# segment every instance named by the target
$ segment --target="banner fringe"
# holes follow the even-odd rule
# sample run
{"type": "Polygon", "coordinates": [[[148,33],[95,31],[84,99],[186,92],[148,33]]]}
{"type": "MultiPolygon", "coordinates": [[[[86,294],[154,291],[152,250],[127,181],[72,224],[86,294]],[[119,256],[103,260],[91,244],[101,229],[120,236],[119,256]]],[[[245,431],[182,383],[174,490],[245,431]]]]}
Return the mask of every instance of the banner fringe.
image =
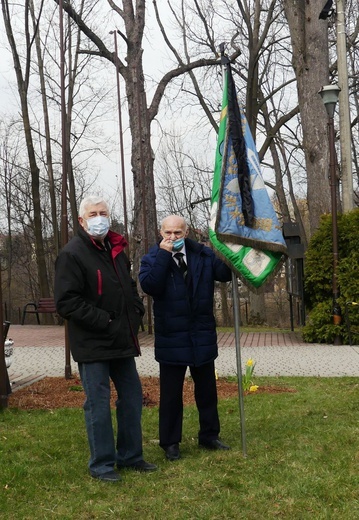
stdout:
{"type": "Polygon", "coordinates": [[[254,286],[251,281],[246,278],[232,263],[223,253],[221,253],[210,241],[209,246],[215,253],[218,258],[221,259],[250,291],[256,294],[263,294],[265,290],[266,285],[272,281],[278,273],[282,267],[286,260],[287,255],[283,254],[275,267],[259,287],[254,286]]]}
{"type": "Polygon", "coordinates": [[[287,254],[287,248],[285,245],[277,243],[255,240],[248,237],[230,235],[219,232],[215,230],[216,235],[218,239],[224,243],[228,242],[228,241],[255,249],[271,251],[270,252],[287,254]]]}

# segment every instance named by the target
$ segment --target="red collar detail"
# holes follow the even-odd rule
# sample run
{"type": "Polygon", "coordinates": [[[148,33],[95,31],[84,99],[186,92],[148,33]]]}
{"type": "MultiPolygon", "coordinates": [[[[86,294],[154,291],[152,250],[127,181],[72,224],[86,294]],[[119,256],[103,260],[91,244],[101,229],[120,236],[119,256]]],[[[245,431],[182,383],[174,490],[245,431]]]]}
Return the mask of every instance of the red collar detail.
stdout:
{"type": "Polygon", "coordinates": [[[107,237],[111,245],[112,249],[112,256],[114,257],[118,255],[120,253],[127,247],[128,243],[125,238],[121,235],[110,230],[107,235],[107,237]]]}
{"type": "MultiPolygon", "coordinates": [[[[110,230],[109,230],[106,238],[108,239],[111,245],[111,249],[112,257],[114,257],[121,253],[126,247],[127,247],[128,243],[125,238],[121,235],[110,230]]],[[[93,244],[97,249],[102,250],[103,250],[103,248],[93,237],[89,236],[90,239],[93,244]]]]}

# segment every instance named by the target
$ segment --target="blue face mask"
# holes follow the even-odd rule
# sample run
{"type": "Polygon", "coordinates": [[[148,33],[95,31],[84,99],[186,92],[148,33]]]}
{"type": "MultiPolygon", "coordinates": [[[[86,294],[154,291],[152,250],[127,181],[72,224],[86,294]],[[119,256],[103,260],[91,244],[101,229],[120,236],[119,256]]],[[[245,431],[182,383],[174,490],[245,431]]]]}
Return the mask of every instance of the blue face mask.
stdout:
{"type": "Polygon", "coordinates": [[[184,238],[180,238],[172,243],[173,247],[173,251],[177,251],[181,250],[185,242],[184,238]]]}
{"type": "Polygon", "coordinates": [[[93,217],[87,220],[87,231],[90,236],[94,238],[104,238],[107,234],[109,230],[109,221],[108,217],[103,216],[99,216],[93,217]]]}

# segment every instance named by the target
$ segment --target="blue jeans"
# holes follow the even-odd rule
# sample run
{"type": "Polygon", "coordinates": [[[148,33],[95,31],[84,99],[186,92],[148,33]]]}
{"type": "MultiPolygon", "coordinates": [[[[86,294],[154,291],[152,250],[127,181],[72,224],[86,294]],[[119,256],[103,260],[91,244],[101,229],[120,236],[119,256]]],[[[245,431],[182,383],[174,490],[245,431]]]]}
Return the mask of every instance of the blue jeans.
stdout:
{"type": "Polygon", "coordinates": [[[142,403],[142,389],[134,358],[124,358],[105,361],[88,363],[78,363],[79,370],[86,397],[84,405],[85,420],[90,451],[89,469],[92,476],[97,476],[113,470],[115,465],[122,466],[130,465],[142,459],[142,432],[141,425],[142,403]],[[116,408],[117,430],[117,441],[115,445],[110,404],[110,377],[113,381],[117,394],[116,408]]]}

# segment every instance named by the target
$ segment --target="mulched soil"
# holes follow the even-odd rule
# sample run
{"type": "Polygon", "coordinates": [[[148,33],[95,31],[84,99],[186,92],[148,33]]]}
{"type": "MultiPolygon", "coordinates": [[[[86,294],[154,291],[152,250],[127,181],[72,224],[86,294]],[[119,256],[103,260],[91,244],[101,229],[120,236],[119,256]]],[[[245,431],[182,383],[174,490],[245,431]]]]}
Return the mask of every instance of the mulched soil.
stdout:
{"type": "MultiPolygon", "coordinates": [[[[24,388],[15,391],[9,397],[8,404],[9,408],[16,408],[24,410],[41,409],[70,408],[82,407],[84,400],[84,394],[80,380],[75,378],[67,380],[62,377],[48,377],[39,381],[24,388]]],[[[143,399],[144,406],[157,406],[159,403],[159,380],[155,377],[142,377],[143,399]]],[[[236,382],[230,382],[221,378],[217,380],[217,387],[219,400],[238,396],[238,386],[236,382]]],[[[184,385],[183,399],[185,405],[194,404],[193,387],[193,383],[191,379],[186,379],[184,385]]],[[[296,389],[278,386],[260,386],[256,393],[267,393],[296,392],[296,389]]],[[[112,396],[111,403],[114,408],[115,405],[115,393],[112,387],[112,396]]]]}

